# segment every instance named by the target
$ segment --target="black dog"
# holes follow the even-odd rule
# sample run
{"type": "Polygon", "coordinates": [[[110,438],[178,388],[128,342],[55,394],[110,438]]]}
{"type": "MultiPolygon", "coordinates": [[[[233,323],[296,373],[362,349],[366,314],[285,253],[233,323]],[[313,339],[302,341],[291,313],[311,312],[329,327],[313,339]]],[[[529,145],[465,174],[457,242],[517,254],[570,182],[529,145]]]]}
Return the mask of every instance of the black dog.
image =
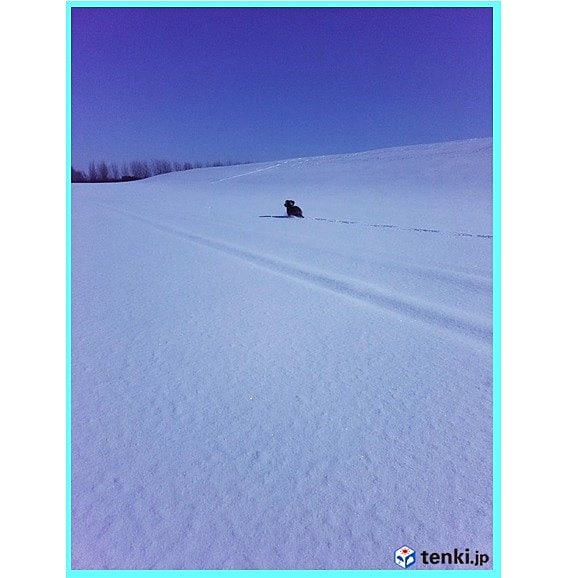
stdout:
{"type": "Polygon", "coordinates": [[[294,204],[296,203],[292,200],[286,200],[284,204],[287,210],[287,215],[292,217],[294,216],[298,217],[303,218],[302,209],[294,204]]]}

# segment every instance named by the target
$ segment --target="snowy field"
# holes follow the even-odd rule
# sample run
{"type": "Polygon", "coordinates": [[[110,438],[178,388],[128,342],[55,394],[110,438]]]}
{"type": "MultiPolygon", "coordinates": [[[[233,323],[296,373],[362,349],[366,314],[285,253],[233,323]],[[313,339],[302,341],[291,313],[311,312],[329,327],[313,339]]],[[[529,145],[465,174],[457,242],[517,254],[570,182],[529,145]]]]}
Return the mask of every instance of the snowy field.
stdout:
{"type": "Polygon", "coordinates": [[[491,138],[174,173],[130,183],[72,186],[72,566],[82,569],[394,569],[393,552],[402,545],[435,553],[467,548],[492,554],[492,148],[491,138]],[[295,199],[306,218],[285,218],[284,199],[295,199]]]}

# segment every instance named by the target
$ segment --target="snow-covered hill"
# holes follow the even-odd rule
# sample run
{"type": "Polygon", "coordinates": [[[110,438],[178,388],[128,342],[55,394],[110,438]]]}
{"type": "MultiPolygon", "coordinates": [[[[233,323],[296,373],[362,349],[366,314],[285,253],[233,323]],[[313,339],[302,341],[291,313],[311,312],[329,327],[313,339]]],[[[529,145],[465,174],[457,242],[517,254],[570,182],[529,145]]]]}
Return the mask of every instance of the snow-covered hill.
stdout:
{"type": "Polygon", "coordinates": [[[392,553],[402,545],[438,553],[464,547],[492,554],[492,171],[491,138],[174,173],[131,183],[72,186],[72,568],[392,569],[392,553]],[[284,199],[294,199],[304,212],[305,219],[284,218],[284,199]]]}

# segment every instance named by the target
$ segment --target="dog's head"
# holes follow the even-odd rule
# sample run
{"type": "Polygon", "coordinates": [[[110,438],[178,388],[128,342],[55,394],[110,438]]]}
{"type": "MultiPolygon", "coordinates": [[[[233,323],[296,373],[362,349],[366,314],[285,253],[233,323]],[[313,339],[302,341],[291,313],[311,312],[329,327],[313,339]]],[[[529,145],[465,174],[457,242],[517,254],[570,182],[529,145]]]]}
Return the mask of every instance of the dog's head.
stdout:
{"type": "Polygon", "coordinates": [[[284,204],[284,205],[286,208],[291,207],[295,205],[295,201],[291,200],[286,200],[284,204]]]}

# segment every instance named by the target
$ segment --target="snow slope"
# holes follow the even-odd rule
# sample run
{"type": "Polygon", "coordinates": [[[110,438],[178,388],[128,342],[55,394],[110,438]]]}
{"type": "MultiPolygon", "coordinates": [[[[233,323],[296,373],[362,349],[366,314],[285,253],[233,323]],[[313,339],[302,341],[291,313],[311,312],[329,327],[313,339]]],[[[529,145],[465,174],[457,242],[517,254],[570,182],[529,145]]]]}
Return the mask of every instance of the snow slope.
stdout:
{"type": "Polygon", "coordinates": [[[132,183],[72,186],[72,564],[77,569],[393,569],[392,553],[401,546],[442,552],[464,547],[492,554],[492,232],[491,138],[174,173],[132,183]],[[305,219],[283,218],[285,198],[292,198],[304,210],[305,219]]]}

